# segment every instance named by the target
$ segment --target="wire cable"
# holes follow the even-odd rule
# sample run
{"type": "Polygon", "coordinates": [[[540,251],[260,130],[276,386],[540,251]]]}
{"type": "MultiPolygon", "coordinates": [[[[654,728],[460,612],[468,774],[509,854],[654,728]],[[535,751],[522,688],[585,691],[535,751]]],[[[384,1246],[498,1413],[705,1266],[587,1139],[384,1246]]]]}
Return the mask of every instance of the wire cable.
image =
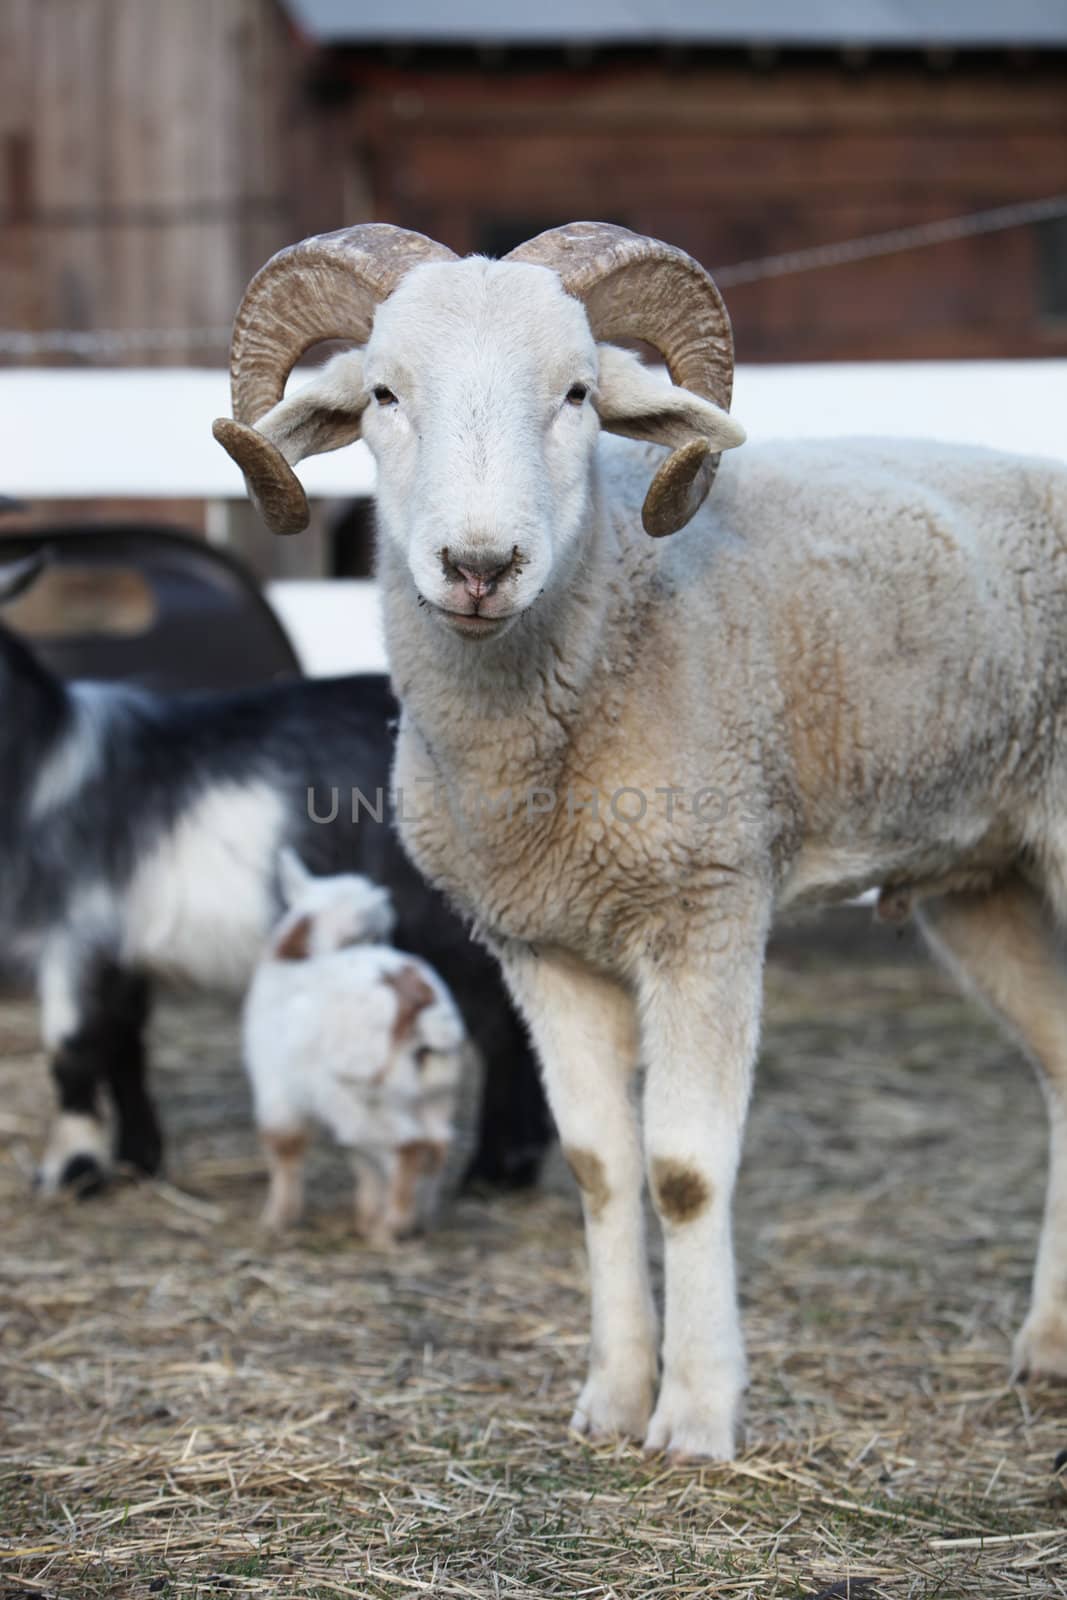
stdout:
{"type": "MultiPolygon", "coordinates": [[[[811,270],[819,270],[1046,221],[1067,218],[1067,194],[1027,201],[948,219],[904,227],[858,238],[734,263],[714,269],[712,275],[721,289],[811,270]]],[[[25,359],[46,355],[99,356],[110,357],[200,349],[227,350],[231,331],[228,326],[185,329],[130,330],[31,330],[0,329],[0,355],[25,359]]]]}
{"type": "Polygon", "coordinates": [[[1057,195],[953,218],[905,227],[834,244],[823,245],[727,265],[713,270],[712,276],[721,288],[811,270],[826,268],[1044,221],[1067,217],[1067,195],[1057,195]]]}

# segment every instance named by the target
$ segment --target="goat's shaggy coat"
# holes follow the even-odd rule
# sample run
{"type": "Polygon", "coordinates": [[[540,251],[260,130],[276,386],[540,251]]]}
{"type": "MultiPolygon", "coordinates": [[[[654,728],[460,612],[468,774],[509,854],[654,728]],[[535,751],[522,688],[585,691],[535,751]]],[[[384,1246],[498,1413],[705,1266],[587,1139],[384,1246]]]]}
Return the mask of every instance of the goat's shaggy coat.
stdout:
{"type": "Polygon", "coordinates": [[[562,1138],[585,1197],[592,1295],[592,1358],[574,1422],[594,1433],[626,1432],[679,1454],[730,1456],[745,1377],[730,1231],[731,1200],[758,1039],[763,951],[774,911],[884,887],[887,907],[919,902],[933,941],[1026,1043],[1042,1069],[1052,1116],[1052,1171],[1030,1313],[1016,1343],[1015,1368],[1067,1374],[1067,981],[1054,930],[1067,919],[1067,470],[1049,463],[948,446],[871,441],[769,445],[726,457],[705,507],[709,461],[744,437],[724,411],[729,328],[706,274],[676,250],[605,225],[577,224],[551,232],[500,263],[427,257],[417,241],[404,274],[404,234],[359,228],[282,253],[251,285],[237,323],[232,363],[239,422],[218,426],[267,516],[284,500],[283,528],[299,508],[291,462],[362,433],[377,460],[380,564],[390,662],[403,706],[396,775],[405,792],[435,796],[403,822],[417,861],[484,928],[531,1023],[562,1138]],[[365,343],[294,398],[279,400],[297,342],[279,312],[300,305],[302,339],[344,305],[365,343]],[[655,1408],[656,1328],[641,1239],[644,1173],[666,1235],[663,1369],[655,1408]],[[662,349],[676,386],[665,386],[602,339],[637,333],[662,349]],[[646,1066],[643,1146],[630,1093],[638,1059],[646,1066]],[[601,438],[604,430],[671,448],[666,464],[648,445],[601,438]]]}

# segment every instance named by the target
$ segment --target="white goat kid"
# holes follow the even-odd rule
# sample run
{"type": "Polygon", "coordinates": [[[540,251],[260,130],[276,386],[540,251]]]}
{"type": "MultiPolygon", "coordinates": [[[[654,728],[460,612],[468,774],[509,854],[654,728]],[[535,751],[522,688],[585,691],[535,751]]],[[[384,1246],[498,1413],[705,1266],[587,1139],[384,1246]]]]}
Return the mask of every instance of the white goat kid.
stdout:
{"type": "Polygon", "coordinates": [[[373,1244],[384,1247],[432,1218],[453,1133],[453,1118],[465,1054],[466,1035],[457,1008],[443,983],[424,961],[377,943],[391,933],[392,913],[387,892],[358,875],[313,878],[290,850],[280,861],[280,878],[289,908],[271,938],[251,984],[244,1011],[244,1055],[271,1181],[263,1222],[277,1230],[298,1221],[303,1212],[303,1165],[310,1122],[324,1124],[351,1154],[357,1177],[356,1212],[358,1230],[373,1244]]]}
{"type": "Polygon", "coordinates": [[[381,579],[391,668],[404,709],[396,765],[406,843],[428,874],[479,921],[531,1023],[563,1141],[583,1191],[591,1267],[592,1359],[574,1422],[593,1433],[643,1434],[649,1447],[722,1458],[732,1454],[745,1367],[734,1290],[730,1208],[758,1035],[763,947],[775,907],[850,896],[870,886],[928,899],[936,939],[1029,1045],[1046,1074],[1053,1125],[1051,1194],[1030,1313],[1016,1346],[1017,1368],[1067,1373],[1067,987],[1051,931],[1067,911],[1067,473],[1054,465],[945,446],[863,441],[765,446],[729,458],[704,509],[719,452],[744,439],[728,412],[733,357],[727,316],[710,278],[681,251],[603,224],[577,224],[542,235],[501,262],[456,259],[440,245],[387,226],[361,226],[283,250],[252,281],[235,324],[232,358],[235,421],[215,424],[270,526],[287,533],[304,525],[308,509],[291,463],[363,435],[377,460],[381,579]],[[654,1412],[655,1330],[640,1229],[643,1167],[666,1235],[663,1378],[654,1412]],[[362,343],[285,401],[284,381],[303,348],[334,335],[362,343]],[[670,387],[605,340],[639,336],[663,352],[670,387]],[[647,1067],[642,1151],[629,1082],[639,1056],[647,1067]]]}

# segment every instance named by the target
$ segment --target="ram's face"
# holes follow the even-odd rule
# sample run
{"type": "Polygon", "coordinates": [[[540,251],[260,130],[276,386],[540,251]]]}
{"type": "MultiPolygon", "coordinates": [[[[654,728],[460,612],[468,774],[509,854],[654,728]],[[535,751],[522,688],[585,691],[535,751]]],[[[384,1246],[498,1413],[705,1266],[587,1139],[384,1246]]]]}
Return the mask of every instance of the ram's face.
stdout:
{"type": "Polygon", "coordinates": [[[382,535],[403,552],[416,591],[442,626],[472,637],[486,636],[502,631],[543,592],[585,521],[591,484],[590,466],[599,429],[596,408],[598,353],[582,306],[564,293],[557,277],[541,267],[473,261],[417,267],[379,310],[362,362],[367,403],[361,431],[377,462],[379,519],[382,535]]]}
{"type": "Polygon", "coordinates": [[[643,527],[655,538],[675,533],[695,514],[713,482],[719,452],[741,443],[745,432],[728,414],[733,349],[725,309],[707,273],[681,251],[613,225],[577,222],[538,236],[501,261],[461,260],[431,240],[385,224],[366,224],[304,241],[272,258],[251,283],[236,318],[231,358],[235,418],[216,421],[214,434],[241,467],[264,520],[278,533],[298,532],[308,522],[307,500],[293,468],[303,457],[365,438],[377,461],[379,518],[384,537],[405,562],[413,591],[440,626],[474,639],[500,634],[551,589],[570,580],[581,539],[591,534],[595,442],[600,429],[663,446],[667,452],[651,477],[642,509],[643,527]],[[362,346],[334,359],[303,389],[283,398],[285,381],[299,355],[319,340],[340,336],[362,346]],[[649,372],[612,339],[642,339],[660,351],[673,382],[649,372]]]}

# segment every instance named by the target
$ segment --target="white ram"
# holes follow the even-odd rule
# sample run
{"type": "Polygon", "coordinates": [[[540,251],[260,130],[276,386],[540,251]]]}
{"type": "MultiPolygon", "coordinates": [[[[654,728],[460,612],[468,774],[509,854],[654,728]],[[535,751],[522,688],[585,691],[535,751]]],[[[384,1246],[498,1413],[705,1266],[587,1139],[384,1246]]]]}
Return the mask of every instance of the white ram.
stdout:
{"type": "Polygon", "coordinates": [[[730,1456],[745,1377],[731,1241],[731,1199],[757,1046],[764,942],[777,907],[846,897],[873,886],[919,902],[935,942],[1028,1046],[1043,1071],[1052,1118],[1052,1176],[1030,1312],[1016,1342],[1015,1368],[1067,1374],[1067,978],[1055,949],[1055,926],[1067,919],[1067,472],[1049,463],[945,446],[867,441],[770,445],[729,457],[704,508],[719,452],[744,438],[727,413],[733,361],[728,319],[709,276],[681,251],[603,224],[576,224],[541,236],[500,262],[455,258],[440,245],[387,226],[356,227],[284,250],[253,279],[237,319],[232,353],[236,421],[215,424],[269,523],[280,532],[301,527],[307,509],[291,463],[363,435],[378,463],[379,569],[392,671],[404,707],[395,779],[404,792],[404,838],[419,864],[480,924],[531,1024],[563,1142],[583,1190],[593,1292],[591,1362],[574,1421],[589,1432],[633,1434],[677,1454],[730,1456]],[[643,1249],[641,1191],[645,1171],[666,1238],[663,1372],[655,1408],[656,1330],[643,1249]],[[294,359],[317,339],[338,335],[360,343],[292,399],[281,399],[294,359]],[[672,387],[605,340],[638,336],[663,352],[672,387]],[[637,1060],[646,1065],[643,1150],[630,1090],[637,1060]]]}

